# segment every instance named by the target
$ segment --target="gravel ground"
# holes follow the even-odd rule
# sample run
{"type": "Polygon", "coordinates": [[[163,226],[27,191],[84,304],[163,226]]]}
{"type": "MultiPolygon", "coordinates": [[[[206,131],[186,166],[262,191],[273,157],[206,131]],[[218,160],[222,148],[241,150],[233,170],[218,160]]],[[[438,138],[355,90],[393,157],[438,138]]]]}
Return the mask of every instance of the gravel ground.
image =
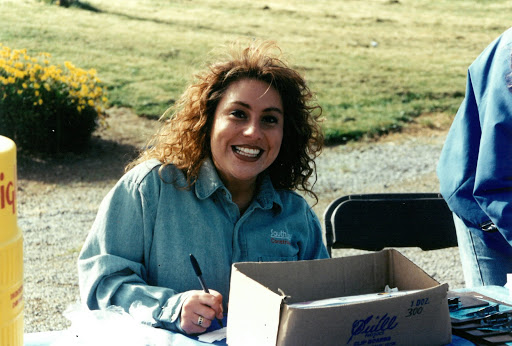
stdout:
{"type": "MultiPolygon", "coordinates": [[[[138,118],[127,110],[111,110],[110,128],[99,131],[95,134],[88,153],[81,155],[68,155],[51,159],[41,159],[19,155],[18,160],[19,191],[18,195],[19,225],[24,234],[25,314],[25,332],[60,330],[68,328],[70,323],[63,315],[63,311],[79,297],[76,261],[80,248],[95,217],[98,206],[104,196],[121,176],[125,165],[156,127],[156,122],[138,118]]],[[[315,189],[321,199],[314,208],[320,219],[328,203],[336,197],[352,193],[388,192],[438,192],[438,183],[434,170],[447,131],[413,132],[388,136],[379,140],[326,148],[317,161],[318,171],[318,181],[315,189]]],[[[440,282],[446,282],[453,288],[464,287],[458,252],[456,248],[426,252],[412,248],[399,250],[440,282]]],[[[333,255],[337,257],[362,253],[356,250],[334,250],[333,255]]]]}

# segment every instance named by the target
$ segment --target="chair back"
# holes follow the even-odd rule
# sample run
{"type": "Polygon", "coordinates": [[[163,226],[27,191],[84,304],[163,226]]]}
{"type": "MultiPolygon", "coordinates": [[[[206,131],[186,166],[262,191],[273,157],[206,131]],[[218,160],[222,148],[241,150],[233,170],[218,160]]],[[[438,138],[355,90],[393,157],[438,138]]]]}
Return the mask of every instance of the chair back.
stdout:
{"type": "Polygon", "coordinates": [[[437,193],[394,193],[390,194],[368,194],[348,195],[336,199],[326,208],[324,215],[325,241],[330,255],[332,248],[352,248],[373,251],[377,251],[387,247],[419,247],[424,250],[431,250],[457,246],[456,233],[452,214],[442,196],[437,193]]]}

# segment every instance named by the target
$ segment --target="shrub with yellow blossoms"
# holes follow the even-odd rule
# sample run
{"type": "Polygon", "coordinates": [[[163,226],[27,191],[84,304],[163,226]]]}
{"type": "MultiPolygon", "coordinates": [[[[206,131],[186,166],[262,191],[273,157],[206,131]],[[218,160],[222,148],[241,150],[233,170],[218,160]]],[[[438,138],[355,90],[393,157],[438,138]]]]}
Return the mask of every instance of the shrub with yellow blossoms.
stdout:
{"type": "Polygon", "coordinates": [[[28,56],[26,49],[14,50],[0,44],[0,134],[11,138],[23,149],[30,151],[53,153],[67,151],[81,151],[86,147],[92,133],[99,125],[105,122],[104,108],[108,101],[105,95],[106,90],[94,69],[86,70],[75,67],[71,62],[66,62],[63,67],[51,64],[49,53],[41,53],[34,57],[28,56]]]}

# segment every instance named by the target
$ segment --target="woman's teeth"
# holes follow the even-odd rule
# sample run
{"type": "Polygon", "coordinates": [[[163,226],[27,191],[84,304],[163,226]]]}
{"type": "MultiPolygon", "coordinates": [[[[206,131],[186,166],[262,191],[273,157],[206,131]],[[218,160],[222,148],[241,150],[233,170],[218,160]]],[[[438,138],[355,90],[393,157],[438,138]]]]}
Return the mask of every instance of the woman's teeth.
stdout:
{"type": "Polygon", "coordinates": [[[251,157],[256,157],[260,154],[261,150],[259,149],[255,149],[243,147],[239,147],[235,146],[234,148],[237,153],[244,156],[251,157]]]}

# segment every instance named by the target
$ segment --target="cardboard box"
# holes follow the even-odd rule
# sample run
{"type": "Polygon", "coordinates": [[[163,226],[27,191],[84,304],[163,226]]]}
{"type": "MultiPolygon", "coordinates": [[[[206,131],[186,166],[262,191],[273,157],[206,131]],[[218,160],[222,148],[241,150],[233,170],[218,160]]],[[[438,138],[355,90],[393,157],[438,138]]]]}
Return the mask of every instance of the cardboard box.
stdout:
{"type": "Polygon", "coordinates": [[[228,317],[227,342],[229,346],[246,345],[443,345],[451,342],[451,326],[447,298],[448,284],[441,285],[395,249],[391,249],[369,254],[323,260],[288,262],[235,263],[232,269],[228,317]],[[386,285],[401,290],[420,290],[414,293],[395,297],[331,307],[304,309],[291,308],[289,304],[305,301],[381,292],[386,285]]]}

